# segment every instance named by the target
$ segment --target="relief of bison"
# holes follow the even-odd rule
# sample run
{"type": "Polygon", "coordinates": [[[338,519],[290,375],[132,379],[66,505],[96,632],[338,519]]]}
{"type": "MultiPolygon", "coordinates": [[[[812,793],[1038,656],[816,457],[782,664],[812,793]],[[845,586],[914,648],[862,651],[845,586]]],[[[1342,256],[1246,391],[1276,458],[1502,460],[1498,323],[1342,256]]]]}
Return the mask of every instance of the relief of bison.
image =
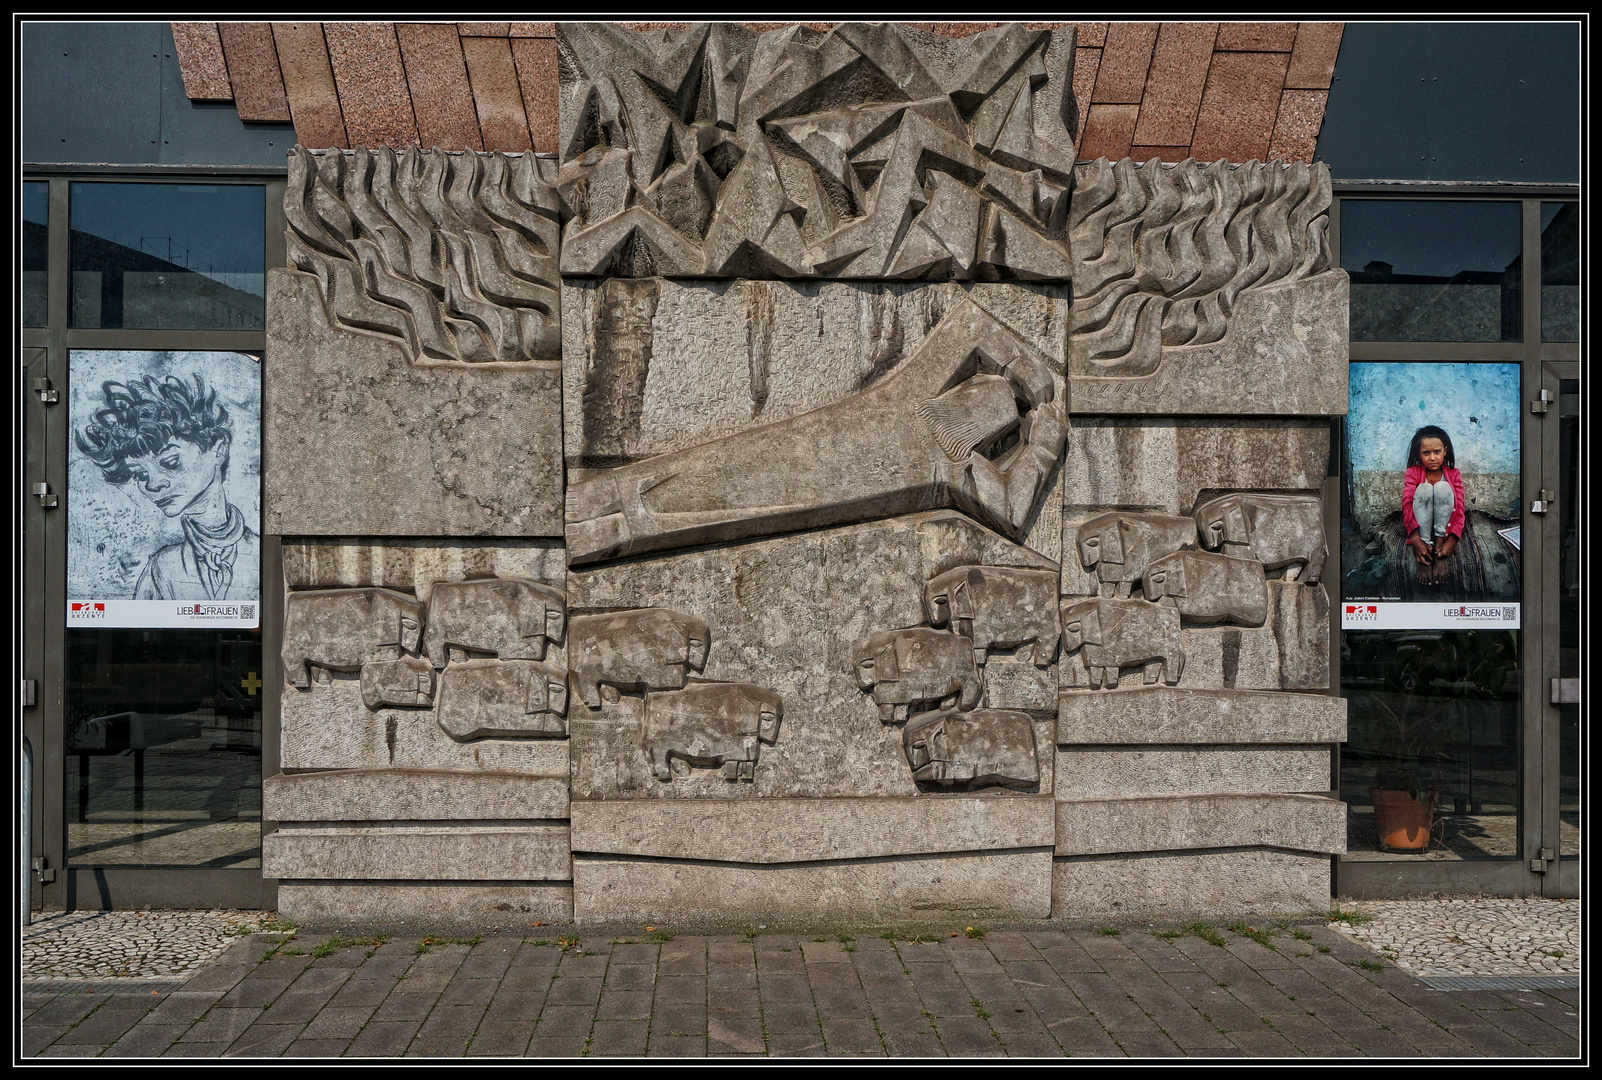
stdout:
{"type": "Polygon", "coordinates": [[[1095,599],[1065,602],[1062,608],[1063,647],[1066,654],[1079,650],[1093,688],[1117,688],[1122,667],[1143,666],[1146,683],[1156,683],[1159,673],[1168,686],[1179,683],[1185,662],[1180,635],[1180,617],[1177,609],[1139,599],[1125,600],[1104,597],[1095,599]]]}
{"type": "Polygon", "coordinates": [[[488,578],[435,584],[427,609],[426,651],[436,668],[444,668],[450,659],[465,659],[471,654],[486,654],[505,660],[544,660],[549,644],[562,642],[566,619],[564,593],[531,580],[511,578],[488,578]]]}
{"type": "Polygon", "coordinates": [[[993,786],[1028,788],[1038,785],[1040,778],[1033,720],[1026,713],[1008,710],[982,709],[965,712],[942,712],[926,714],[909,722],[903,736],[904,748],[915,782],[934,785],[946,788],[975,788],[993,786]]]}
{"type": "Polygon", "coordinates": [[[1251,627],[1262,626],[1267,618],[1268,594],[1263,565],[1254,560],[1236,558],[1205,551],[1182,551],[1159,559],[1148,567],[1141,587],[1146,598],[1177,610],[1187,623],[1207,624],[1225,622],[1251,627]]]}
{"type": "Polygon", "coordinates": [[[708,624],[695,616],[663,608],[648,608],[573,617],[570,624],[569,664],[575,691],[591,709],[601,708],[603,688],[609,700],[616,701],[620,692],[639,693],[655,690],[676,690],[684,687],[690,672],[703,671],[711,642],[708,624]]]}
{"type": "Polygon", "coordinates": [[[1080,559],[1085,568],[1096,572],[1102,596],[1127,599],[1151,562],[1173,552],[1195,547],[1197,543],[1196,523],[1190,518],[1157,513],[1114,511],[1093,517],[1080,525],[1077,532],[1077,543],[1080,559]]]}
{"type": "Polygon", "coordinates": [[[286,680],[298,688],[310,687],[313,667],[353,673],[369,662],[397,660],[420,653],[424,622],[423,605],[410,595],[383,588],[356,588],[292,592],[287,595],[281,657],[286,680]]]}
{"type": "Polygon", "coordinates": [[[642,743],[655,777],[663,782],[672,780],[671,759],[681,759],[694,766],[721,767],[724,780],[753,782],[761,744],[775,744],[783,712],[780,696],[764,687],[748,683],[691,683],[681,690],[648,692],[645,696],[642,743]]]}
{"type": "Polygon", "coordinates": [[[1194,517],[1203,547],[1229,556],[1259,561],[1267,571],[1287,567],[1286,579],[1318,583],[1328,554],[1321,499],[1315,496],[1234,493],[1213,499],[1197,507],[1194,517]]]}
{"type": "MultiPolygon", "coordinates": [[[[931,579],[924,589],[924,614],[933,627],[945,627],[971,640],[975,664],[983,668],[991,650],[1027,647],[1028,658],[1039,668],[1049,667],[1056,657],[1060,636],[1058,604],[1059,575],[1054,571],[987,566],[962,566],[931,579]]],[[[1020,659],[1026,659],[1021,648],[1020,659]]]]}
{"type": "Polygon", "coordinates": [[[943,708],[971,709],[978,704],[982,690],[981,676],[974,663],[973,642],[959,634],[925,628],[913,628],[872,633],[856,644],[853,657],[855,677],[861,690],[872,693],[883,723],[903,723],[911,714],[943,708]]]}

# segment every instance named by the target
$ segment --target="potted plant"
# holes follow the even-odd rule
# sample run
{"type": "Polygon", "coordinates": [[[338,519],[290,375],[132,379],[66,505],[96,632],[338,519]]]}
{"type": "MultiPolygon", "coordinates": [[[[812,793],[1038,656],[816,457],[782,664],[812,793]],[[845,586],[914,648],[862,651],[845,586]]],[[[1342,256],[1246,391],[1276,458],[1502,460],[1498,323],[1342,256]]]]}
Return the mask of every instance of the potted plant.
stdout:
{"type": "Polygon", "coordinates": [[[1365,698],[1379,724],[1377,747],[1381,758],[1370,793],[1380,848],[1393,851],[1422,852],[1429,846],[1441,793],[1441,766],[1453,759],[1445,747],[1460,740],[1464,699],[1499,696],[1517,662],[1516,638],[1507,632],[1437,631],[1398,637],[1387,635],[1370,643],[1392,652],[1384,666],[1383,689],[1365,691],[1365,698]]]}

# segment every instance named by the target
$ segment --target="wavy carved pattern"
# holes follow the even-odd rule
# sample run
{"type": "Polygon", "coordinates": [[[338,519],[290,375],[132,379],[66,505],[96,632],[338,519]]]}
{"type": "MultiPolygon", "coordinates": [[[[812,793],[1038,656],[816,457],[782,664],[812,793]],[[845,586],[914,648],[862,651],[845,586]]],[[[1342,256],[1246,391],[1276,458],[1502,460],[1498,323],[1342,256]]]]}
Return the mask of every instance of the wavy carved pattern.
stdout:
{"type": "Polygon", "coordinates": [[[517,361],[560,358],[558,247],[558,205],[554,191],[538,175],[535,156],[389,149],[314,152],[298,146],[291,154],[285,203],[289,265],[316,277],[330,325],[402,341],[417,363],[517,361]]]}
{"type": "Polygon", "coordinates": [[[1073,30],[1030,30],[1013,23],[960,39],[890,23],[840,25],[825,33],[799,25],[761,33],[730,23],[640,33],[607,23],[559,25],[561,171],[556,182],[564,203],[563,272],[607,276],[814,277],[923,280],[1067,280],[1072,272],[1065,226],[1076,151],[1065,118],[1072,108],[1073,30]]]}
{"type": "Polygon", "coordinates": [[[1169,167],[1154,159],[1141,167],[1127,159],[1114,163],[1104,158],[1079,165],[1067,223],[1076,260],[1073,278],[1075,299],[1070,318],[1076,374],[1122,376],[1148,375],[1158,367],[1163,347],[1205,345],[1222,339],[1239,296],[1248,290],[1288,284],[1330,269],[1326,236],[1331,195],[1328,166],[1250,161],[1236,166],[1222,160],[1205,165],[1190,159],[1169,167]]]}

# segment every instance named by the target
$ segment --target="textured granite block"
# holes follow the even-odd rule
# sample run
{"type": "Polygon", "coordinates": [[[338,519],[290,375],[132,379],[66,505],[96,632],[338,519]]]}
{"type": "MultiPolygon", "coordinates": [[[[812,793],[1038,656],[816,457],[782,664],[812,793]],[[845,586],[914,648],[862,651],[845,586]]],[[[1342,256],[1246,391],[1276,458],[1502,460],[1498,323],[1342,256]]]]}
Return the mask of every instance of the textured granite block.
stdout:
{"type": "Polygon", "coordinates": [[[884,860],[789,864],[773,866],[583,857],[574,861],[574,920],[580,924],[671,919],[709,927],[767,925],[816,925],[821,921],[875,925],[973,919],[1041,919],[1050,912],[1052,863],[1049,851],[898,857],[884,860]]]}
{"type": "MultiPolygon", "coordinates": [[[[909,796],[917,793],[897,726],[881,722],[879,706],[857,681],[855,654],[859,643],[884,628],[917,627],[924,622],[923,593],[927,581],[958,566],[975,565],[1051,570],[1055,564],[954,512],[936,512],[569,571],[568,605],[576,630],[586,613],[661,608],[695,617],[712,628],[702,679],[756,685],[779,695],[784,715],[775,744],[762,746],[752,785],[729,783],[713,769],[683,767],[667,781],[654,777],[644,747],[644,698],[627,692],[592,709],[575,694],[567,716],[573,749],[573,794],[577,799],[909,796]]],[[[1038,746],[1050,744],[1041,737],[1049,720],[1037,724],[1038,746]]]]}
{"type": "Polygon", "coordinates": [[[758,799],[737,801],[633,800],[575,802],[572,809],[573,847],[576,852],[694,859],[739,863],[785,863],[1042,847],[1053,843],[1053,812],[1050,796],[954,795],[901,798],[758,799]]]}
{"type": "Polygon", "coordinates": [[[263,818],[287,822],[389,821],[437,820],[444,816],[454,820],[565,819],[568,815],[567,776],[552,777],[436,770],[371,769],[282,774],[266,778],[263,787],[263,818]]]}
{"type": "Polygon", "coordinates": [[[1053,919],[1145,918],[1175,922],[1188,918],[1230,919],[1259,916],[1304,916],[1329,908],[1331,860],[1327,855],[1247,848],[1220,851],[1097,856],[1058,859],[1053,866],[1053,919]]]}
{"type": "Polygon", "coordinates": [[[406,926],[425,931],[446,925],[477,927],[511,924],[526,926],[529,922],[562,923],[572,920],[572,885],[566,881],[484,885],[449,882],[432,883],[346,882],[337,883],[281,881],[278,888],[278,913],[290,919],[309,924],[351,924],[365,928],[377,926],[406,926]]]}
{"type": "Polygon", "coordinates": [[[1306,793],[1329,790],[1332,752],[1328,746],[1265,745],[1261,746],[1221,746],[1170,746],[1070,747],[1057,751],[1055,791],[1059,799],[1109,798],[1142,795],[1183,795],[1231,792],[1306,793]]]}
{"type": "Polygon", "coordinates": [[[1336,854],[1346,850],[1346,806],[1337,800],[1304,794],[1219,793],[1088,800],[1057,798],[1056,853],[1061,856],[1253,846],[1336,854]]]}
{"type": "Polygon", "coordinates": [[[478,825],[452,822],[423,825],[380,824],[353,826],[318,824],[284,825],[263,838],[263,875],[287,879],[384,880],[498,880],[531,881],[565,880],[570,878],[569,832],[566,824],[512,824],[478,825]]]}
{"type": "Polygon", "coordinates": [[[1326,695],[1260,691],[1183,689],[1160,686],[1133,686],[1115,691],[1066,691],[1060,696],[1056,739],[1059,745],[1141,745],[1338,743],[1346,740],[1347,700],[1326,695]]]}
{"type": "Polygon", "coordinates": [[[269,274],[269,321],[264,393],[264,531],[301,536],[562,536],[560,364],[543,362],[415,365],[400,342],[330,326],[317,293],[317,278],[299,271],[275,270],[269,274]]]}

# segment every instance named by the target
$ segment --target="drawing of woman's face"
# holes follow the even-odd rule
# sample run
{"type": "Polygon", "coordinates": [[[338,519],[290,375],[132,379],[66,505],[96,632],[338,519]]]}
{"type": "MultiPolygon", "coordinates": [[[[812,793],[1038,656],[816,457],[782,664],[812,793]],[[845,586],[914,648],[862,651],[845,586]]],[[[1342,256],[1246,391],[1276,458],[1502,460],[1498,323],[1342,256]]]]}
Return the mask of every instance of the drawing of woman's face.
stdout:
{"type": "Polygon", "coordinates": [[[187,513],[212,486],[220,481],[229,446],[228,439],[218,439],[209,450],[181,438],[172,438],[156,454],[127,457],[127,466],[140,492],[170,519],[187,513]]]}
{"type": "Polygon", "coordinates": [[[1420,440],[1419,449],[1419,457],[1422,464],[1425,469],[1432,472],[1441,470],[1445,461],[1446,451],[1442,439],[1431,437],[1427,437],[1420,440]]]}

